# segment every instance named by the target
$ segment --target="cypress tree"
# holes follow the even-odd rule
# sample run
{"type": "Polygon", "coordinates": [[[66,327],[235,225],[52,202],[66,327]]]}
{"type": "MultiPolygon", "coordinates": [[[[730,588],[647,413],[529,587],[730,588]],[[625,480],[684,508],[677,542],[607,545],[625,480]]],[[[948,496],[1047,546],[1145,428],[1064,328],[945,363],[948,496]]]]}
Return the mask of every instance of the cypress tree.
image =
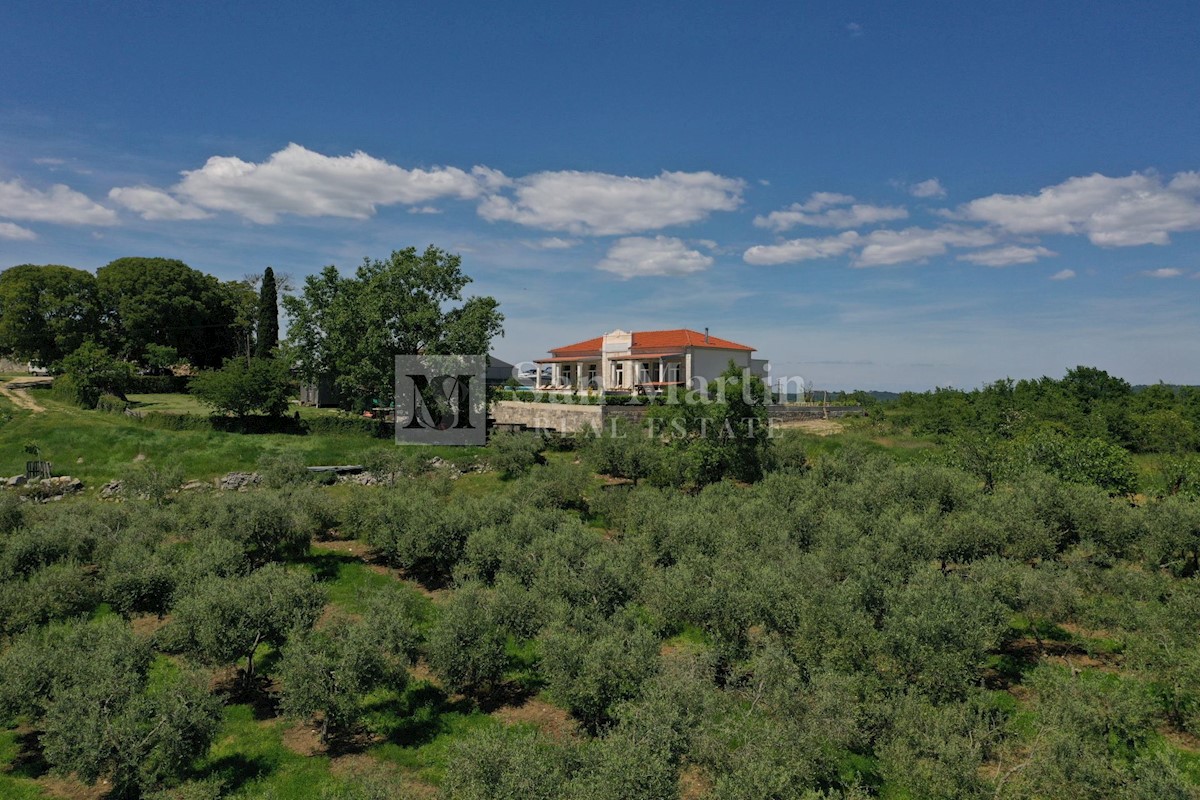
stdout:
{"type": "Polygon", "coordinates": [[[255,350],[255,356],[261,358],[270,357],[278,344],[278,303],[276,282],[272,267],[267,267],[264,273],[259,298],[257,320],[257,340],[255,350]]]}

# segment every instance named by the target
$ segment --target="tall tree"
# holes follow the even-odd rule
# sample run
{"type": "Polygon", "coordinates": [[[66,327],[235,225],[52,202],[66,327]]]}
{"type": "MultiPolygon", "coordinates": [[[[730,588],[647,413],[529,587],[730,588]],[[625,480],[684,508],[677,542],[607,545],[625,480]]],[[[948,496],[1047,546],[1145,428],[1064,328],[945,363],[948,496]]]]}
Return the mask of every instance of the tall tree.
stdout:
{"type": "Polygon", "coordinates": [[[224,283],[177,260],[158,258],[122,258],[98,269],[96,279],[110,346],[122,358],[139,361],[143,358],[147,345],[152,343],[176,348],[180,356],[198,367],[219,366],[224,358],[236,352],[236,296],[239,291],[250,292],[247,286],[239,290],[233,283],[224,283]]]}
{"type": "Polygon", "coordinates": [[[28,264],[11,267],[0,274],[0,353],[31,361],[42,366],[51,364],[81,346],[85,339],[98,335],[100,315],[96,279],[90,272],[57,265],[42,266],[28,264]]]}
{"type": "Polygon", "coordinates": [[[278,344],[279,327],[278,322],[278,304],[276,280],[272,268],[268,266],[264,272],[259,296],[257,320],[257,337],[255,355],[260,358],[270,357],[278,344]]]}
{"type": "Polygon", "coordinates": [[[430,246],[422,253],[413,248],[395,251],[385,260],[365,259],[352,278],[343,278],[336,267],[330,265],[316,275],[308,276],[300,296],[285,296],[283,303],[290,319],[289,340],[296,348],[302,375],[309,380],[332,374],[347,403],[367,404],[373,401],[390,405],[394,392],[394,357],[403,354],[484,354],[494,336],[502,334],[502,317],[496,299],[487,296],[462,299],[462,290],[472,280],[461,271],[461,257],[430,246]]]}

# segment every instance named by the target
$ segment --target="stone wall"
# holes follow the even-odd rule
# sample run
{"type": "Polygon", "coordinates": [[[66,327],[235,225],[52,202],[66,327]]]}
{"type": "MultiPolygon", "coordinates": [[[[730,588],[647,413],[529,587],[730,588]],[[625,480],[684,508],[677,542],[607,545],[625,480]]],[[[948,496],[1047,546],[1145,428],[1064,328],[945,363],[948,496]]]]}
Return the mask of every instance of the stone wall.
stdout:
{"type": "MultiPolygon", "coordinates": [[[[553,403],[540,403],[509,400],[493,402],[490,413],[493,423],[496,427],[511,429],[515,428],[549,430],[565,433],[577,433],[588,425],[597,431],[607,429],[611,424],[610,420],[618,418],[634,421],[639,420],[645,415],[648,407],[635,405],[615,406],[581,405],[553,403]]],[[[783,421],[810,419],[836,418],[863,413],[862,406],[811,406],[778,405],[768,407],[768,417],[783,421]]]]}
{"type": "Polygon", "coordinates": [[[540,403],[507,400],[493,402],[489,413],[494,425],[500,427],[519,427],[527,429],[553,430],[562,433],[576,433],[589,426],[598,431],[601,429],[603,407],[553,403],[540,403]]]}

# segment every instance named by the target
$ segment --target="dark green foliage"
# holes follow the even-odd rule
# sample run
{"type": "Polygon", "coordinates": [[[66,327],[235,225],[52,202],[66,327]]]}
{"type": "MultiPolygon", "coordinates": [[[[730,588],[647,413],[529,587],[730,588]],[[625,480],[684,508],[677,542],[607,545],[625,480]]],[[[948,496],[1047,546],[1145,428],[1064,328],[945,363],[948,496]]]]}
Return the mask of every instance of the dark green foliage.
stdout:
{"type": "Polygon", "coordinates": [[[347,731],[360,719],[366,694],[378,688],[402,689],[406,681],[408,659],[396,659],[386,641],[377,636],[371,624],[365,620],[354,623],[337,618],[318,631],[297,630],[289,639],[283,650],[277,673],[282,684],[282,708],[285,714],[307,720],[320,715],[322,742],[347,731]]]}
{"type": "Polygon", "coordinates": [[[458,589],[444,608],[429,635],[428,656],[431,668],[452,690],[479,695],[494,689],[499,683],[506,665],[505,633],[496,622],[489,606],[489,595],[482,587],[468,585],[458,589]]]}
{"type": "Polygon", "coordinates": [[[207,578],[192,587],[175,602],[172,640],[180,648],[211,664],[223,665],[245,658],[244,676],[248,680],[254,675],[254,657],[263,644],[281,645],[292,631],[302,631],[312,626],[324,603],[324,594],[307,574],[270,564],[245,577],[207,578]]]}
{"type": "Polygon", "coordinates": [[[206,751],[219,719],[219,703],[198,678],[152,662],[149,647],[120,622],[108,621],[48,628],[19,638],[3,653],[0,674],[0,710],[5,716],[24,715],[37,727],[44,756],[53,769],[62,774],[74,773],[88,784],[107,776],[112,782],[114,797],[132,796],[180,779],[197,756],[206,751]]]}
{"type": "Polygon", "coordinates": [[[241,417],[257,412],[270,416],[279,416],[287,410],[291,389],[291,378],[285,361],[271,358],[253,358],[248,364],[242,358],[230,358],[221,369],[203,372],[193,378],[189,390],[201,402],[213,408],[216,413],[229,414],[241,417]]]}
{"type": "Polygon", "coordinates": [[[255,332],[256,336],[255,349],[255,357],[260,358],[270,358],[278,345],[279,337],[278,317],[279,313],[277,287],[273,269],[268,266],[264,272],[259,294],[255,332]]]}
{"type": "Polygon", "coordinates": [[[544,443],[540,435],[532,433],[497,433],[492,435],[488,444],[488,460],[492,467],[508,478],[523,474],[538,462],[539,454],[544,447],[544,443]]]}
{"type": "Polygon", "coordinates": [[[486,730],[463,740],[455,746],[442,790],[447,800],[559,800],[571,765],[569,751],[531,732],[500,728],[486,730]]]}
{"type": "Polygon", "coordinates": [[[121,358],[142,361],[150,344],[174,348],[180,358],[198,367],[213,368],[236,351],[236,333],[233,328],[240,294],[251,291],[243,284],[222,284],[217,278],[195,270],[178,260],[158,258],[121,258],[97,270],[96,283],[105,316],[104,339],[121,358]]]}
{"type": "Polygon", "coordinates": [[[214,497],[206,496],[190,497],[188,511],[201,517],[194,523],[202,532],[201,539],[208,536],[218,536],[236,543],[252,565],[257,566],[268,563],[298,558],[306,552],[312,531],[305,528],[297,518],[297,508],[284,496],[265,492],[253,493],[222,492],[214,497]]]}
{"type": "Polygon", "coordinates": [[[658,463],[665,455],[663,449],[650,433],[648,427],[636,425],[623,419],[614,419],[611,425],[598,435],[588,437],[585,441],[585,457],[595,471],[614,477],[631,479],[636,486],[641,480],[653,474],[658,463]]]}
{"type": "Polygon", "coordinates": [[[111,355],[108,350],[89,339],[78,348],[62,358],[55,366],[55,370],[61,374],[55,381],[55,391],[65,399],[85,408],[95,408],[102,396],[107,394],[123,398],[134,373],[134,366],[111,355]]]}
{"type": "Polygon", "coordinates": [[[745,374],[731,362],[711,388],[709,397],[653,407],[645,416],[651,439],[666,438],[671,452],[662,456],[651,470],[651,479],[659,485],[676,486],[686,483],[702,486],[728,478],[746,481],[759,480],[768,461],[769,441],[766,406],[770,401],[770,393],[760,379],[745,374]]]}
{"type": "Polygon", "coordinates": [[[1042,434],[1032,437],[1025,445],[1021,457],[1025,464],[1036,469],[1041,469],[1066,481],[1100,486],[1114,494],[1131,494],[1136,490],[1137,478],[1130,455],[1119,446],[1110,444],[1098,438],[1081,438],[1073,439],[1055,434],[1042,434]]]}
{"type": "Polygon", "coordinates": [[[100,308],[95,277],[89,272],[62,266],[18,265],[0,272],[0,352],[42,366],[49,366],[80,347],[85,340],[97,334],[100,316],[100,308]]]}
{"type": "Polygon", "coordinates": [[[628,617],[609,621],[579,620],[575,625],[557,624],[541,637],[543,658],[542,667],[549,691],[591,730],[598,730],[608,723],[615,705],[636,696],[643,682],[657,670],[658,641],[649,629],[628,617]]]}
{"type": "Polygon", "coordinates": [[[502,316],[497,310],[498,304],[492,297],[462,297],[462,291],[472,280],[460,270],[461,258],[431,246],[422,253],[413,248],[395,251],[385,260],[365,259],[352,277],[343,277],[333,265],[306,279],[301,295],[284,297],[283,303],[289,318],[289,341],[296,345],[301,373],[307,381],[332,374],[347,406],[390,405],[394,391],[395,355],[400,354],[485,354],[492,338],[501,333],[502,316]]]}
{"type": "Polygon", "coordinates": [[[389,562],[436,583],[447,580],[462,554],[466,541],[472,532],[507,519],[512,513],[511,505],[503,497],[465,498],[454,503],[447,503],[425,488],[405,486],[386,493],[380,493],[349,509],[344,527],[347,533],[366,540],[389,562]]]}

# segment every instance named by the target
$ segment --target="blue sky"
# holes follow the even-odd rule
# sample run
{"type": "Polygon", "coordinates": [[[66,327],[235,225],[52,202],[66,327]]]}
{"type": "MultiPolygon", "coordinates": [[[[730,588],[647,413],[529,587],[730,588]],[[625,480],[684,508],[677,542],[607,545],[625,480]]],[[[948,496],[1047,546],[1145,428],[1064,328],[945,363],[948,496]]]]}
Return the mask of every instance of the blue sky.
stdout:
{"type": "Polygon", "coordinates": [[[227,279],[273,266],[300,279],[330,262],[346,269],[396,248],[434,244],[461,254],[475,292],[496,295],[508,320],[495,353],[516,361],[613,329],[696,328],[755,346],[779,375],[800,376],[819,388],[972,387],[999,377],[1057,376],[1076,364],[1094,364],[1135,382],[1200,382],[1200,5],[1193,2],[647,3],[95,3],[10,1],[0,6],[0,264],[59,263],[91,269],[126,255],[175,257],[227,279]]]}

